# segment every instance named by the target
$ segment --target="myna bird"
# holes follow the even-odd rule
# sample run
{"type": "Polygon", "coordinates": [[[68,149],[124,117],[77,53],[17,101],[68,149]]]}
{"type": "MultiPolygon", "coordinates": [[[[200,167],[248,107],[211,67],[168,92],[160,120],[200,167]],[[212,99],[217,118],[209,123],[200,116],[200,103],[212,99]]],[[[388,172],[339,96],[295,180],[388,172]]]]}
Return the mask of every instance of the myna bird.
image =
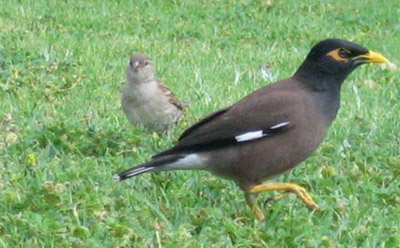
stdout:
{"type": "Polygon", "coordinates": [[[167,87],[160,81],[156,78],[154,68],[150,58],[143,54],[134,54],[131,58],[126,70],[126,77],[127,81],[123,87],[121,103],[122,109],[129,120],[134,126],[140,124],[151,130],[156,131],[163,131],[167,130],[176,122],[181,118],[183,107],[181,103],[167,87]]]}
{"type": "Polygon", "coordinates": [[[311,210],[319,208],[304,188],[295,184],[276,182],[263,183],[263,181],[294,167],[307,158],[322,142],[330,125],[335,118],[340,104],[340,91],[342,83],[351,72],[360,65],[367,63],[378,63],[389,62],[386,58],[359,45],[345,40],[333,39],[327,39],[314,46],[303,63],[292,77],[263,87],[247,96],[232,106],[219,110],[207,116],[184,131],[175,146],[154,156],[151,161],[136,166],[116,175],[116,179],[123,180],[145,172],[152,172],[185,169],[196,169],[207,170],[219,176],[234,180],[245,193],[246,201],[258,220],[263,220],[264,216],[254,201],[259,193],[270,191],[280,191],[296,193],[311,210]]]}

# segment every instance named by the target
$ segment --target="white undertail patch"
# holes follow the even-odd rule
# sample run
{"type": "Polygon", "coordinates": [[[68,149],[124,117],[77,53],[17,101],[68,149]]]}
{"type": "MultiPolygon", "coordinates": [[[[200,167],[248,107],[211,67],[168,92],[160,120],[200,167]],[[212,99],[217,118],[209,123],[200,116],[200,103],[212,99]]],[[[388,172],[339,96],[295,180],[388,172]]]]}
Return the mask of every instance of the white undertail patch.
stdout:
{"type": "Polygon", "coordinates": [[[196,154],[193,153],[193,154],[186,155],[186,156],[172,163],[165,165],[168,169],[201,169],[205,168],[206,164],[205,165],[206,159],[206,158],[200,155],[196,154]]]}

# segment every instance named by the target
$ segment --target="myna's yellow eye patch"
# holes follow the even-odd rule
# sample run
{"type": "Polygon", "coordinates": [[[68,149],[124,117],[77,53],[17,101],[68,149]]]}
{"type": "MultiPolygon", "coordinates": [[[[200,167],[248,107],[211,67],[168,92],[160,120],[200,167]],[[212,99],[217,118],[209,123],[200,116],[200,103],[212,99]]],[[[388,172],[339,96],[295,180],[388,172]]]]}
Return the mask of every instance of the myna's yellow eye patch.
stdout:
{"type": "Polygon", "coordinates": [[[340,62],[348,62],[350,60],[351,54],[349,51],[343,48],[340,48],[333,50],[328,53],[327,52],[327,57],[328,56],[340,62]]]}

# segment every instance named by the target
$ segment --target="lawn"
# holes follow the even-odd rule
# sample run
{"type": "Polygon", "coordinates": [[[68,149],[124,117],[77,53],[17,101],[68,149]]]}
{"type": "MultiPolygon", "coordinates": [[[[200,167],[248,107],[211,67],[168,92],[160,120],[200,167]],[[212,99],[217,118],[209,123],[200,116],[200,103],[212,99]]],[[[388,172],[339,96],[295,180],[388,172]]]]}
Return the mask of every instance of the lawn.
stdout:
{"type": "Polygon", "coordinates": [[[342,89],[341,109],[323,144],[310,158],[295,169],[273,179],[297,183],[308,189],[322,209],[318,212],[310,212],[295,195],[263,207],[262,203],[271,195],[264,194],[259,201],[267,219],[260,223],[253,218],[241,192],[234,183],[197,171],[179,171],[144,175],[119,183],[113,180],[113,174],[148,159],[151,155],[173,145],[182,131],[204,115],[235,102],[261,86],[291,76],[316,42],[331,37],[352,40],[384,55],[397,65],[400,54],[400,0],[381,1],[377,0],[358,1],[352,4],[345,0],[327,1],[298,0],[278,1],[223,0],[207,1],[112,1],[0,0],[0,248],[23,247],[400,247],[400,241],[400,100],[399,68],[387,68],[374,64],[357,69],[346,81],[342,89]],[[184,118],[170,134],[157,134],[140,127],[131,126],[120,109],[119,100],[126,65],[131,54],[139,51],[151,55],[156,66],[157,74],[180,98],[191,102],[184,118]],[[270,65],[271,77],[261,74],[260,66],[270,65]]]}

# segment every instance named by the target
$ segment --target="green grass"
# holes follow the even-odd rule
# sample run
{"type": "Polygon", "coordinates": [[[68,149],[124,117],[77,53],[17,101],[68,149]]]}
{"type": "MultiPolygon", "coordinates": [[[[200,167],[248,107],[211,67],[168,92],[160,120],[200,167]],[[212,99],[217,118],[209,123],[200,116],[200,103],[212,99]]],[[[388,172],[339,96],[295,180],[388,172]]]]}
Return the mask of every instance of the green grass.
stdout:
{"type": "MultiPolygon", "coordinates": [[[[295,182],[307,188],[321,207],[321,212],[310,212],[295,195],[262,208],[268,218],[262,224],[255,221],[244,201],[243,195],[233,183],[213,176],[205,172],[186,171],[143,175],[122,183],[114,182],[112,174],[148,159],[151,155],[172,145],[183,130],[205,114],[233,103],[250,92],[271,82],[262,78],[259,68],[263,64],[272,63],[271,71],[281,79],[291,75],[317,41],[330,37],[350,39],[383,54],[396,64],[400,55],[400,2],[372,0],[351,4],[343,0],[317,2],[310,0],[272,1],[272,5],[266,5],[266,1],[235,0],[187,1],[89,1],[14,1],[0,0],[0,177],[0,248],[19,247],[400,247],[400,151],[399,70],[386,70],[377,65],[364,66],[353,73],[346,81],[342,90],[342,104],[338,117],[318,151],[299,167],[274,179],[295,182]],[[119,107],[119,97],[126,64],[131,54],[140,51],[154,58],[158,74],[180,98],[192,101],[185,118],[170,135],[152,133],[144,129],[131,127],[119,107]],[[365,80],[372,80],[379,85],[372,88],[366,86],[365,80]]],[[[270,195],[261,196],[260,204],[270,195]]]]}

